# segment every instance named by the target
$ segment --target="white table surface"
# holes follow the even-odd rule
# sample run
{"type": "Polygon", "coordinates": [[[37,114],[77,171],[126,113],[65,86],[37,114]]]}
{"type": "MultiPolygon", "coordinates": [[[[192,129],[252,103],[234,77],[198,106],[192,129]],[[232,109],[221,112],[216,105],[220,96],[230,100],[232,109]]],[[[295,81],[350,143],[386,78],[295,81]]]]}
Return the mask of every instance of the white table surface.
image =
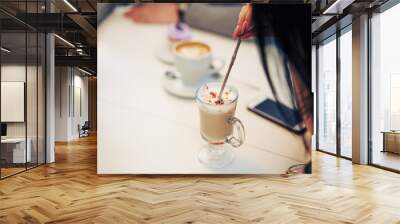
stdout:
{"type": "MultiPolygon", "coordinates": [[[[1,143],[8,143],[13,144],[23,142],[25,142],[25,138],[3,138],[5,139],[1,139],[1,143]]],[[[28,141],[30,140],[28,137],[28,141]]]]}
{"type": "MultiPolygon", "coordinates": [[[[166,25],[137,24],[123,17],[121,10],[117,10],[100,25],[98,29],[98,173],[103,174],[280,174],[285,172],[289,166],[303,162],[305,153],[302,138],[271,122],[262,118],[246,109],[246,105],[259,94],[261,89],[266,89],[267,83],[263,73],[255,43],[246,42],[241,44],[236,61],[231,73],[229,84],[236,86],[240,95],[236,115],[245,125],[247,139],[244,145],[236,151],[235,161],[230,165],[221,169],[210,169],[203,166],[197,159],[197,152],[205,143],[200,136],[199,127],[198,109],[194,101],[177,98],[166,93],[161,86],[161,79],[165,71],[170,67],[160,62],[155,56],[156,48],[166,41],[166,25]]],[[[207,42],[212,48],[215,56],[229,60],[234,49],[235,42],[229,38],[193,29],[195,39],[207,42]]],[[[227,66],[221,72],[225,74],[227,66]]]]}
{"type": "Polygon", "coordinates": [[[27,162],[30,162],[31,160],[31,152],[32,142],[31,138],[26,138],[28,139],[22,138],[7,137],[3,139],[1,139],[1,144],[13,144],[17,145],[13,148],[13,163],[25,163],[25,159],[27,158],[27,162]],[[25,151],[25,147],[25,141],[29,142],[28,143],[25,151]],[[26,151],[27,155],[25,155],[25,153],[26,151]]]}

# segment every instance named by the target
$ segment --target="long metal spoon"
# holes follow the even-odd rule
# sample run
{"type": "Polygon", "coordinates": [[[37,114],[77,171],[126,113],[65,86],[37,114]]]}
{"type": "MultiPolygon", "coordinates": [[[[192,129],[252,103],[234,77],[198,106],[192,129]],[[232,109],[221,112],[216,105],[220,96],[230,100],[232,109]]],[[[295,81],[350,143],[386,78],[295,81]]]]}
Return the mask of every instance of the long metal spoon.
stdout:
{"type": "Polygon", "coordinates": [[[226,74],[224,78],[224,80],[221,87],[218,97],[218,101],[220,102],[223,100],[221,99],[223,91],[225,87],[231,70],[233,66],[234,62],[235,61],[238,50],[241,43],[241,38],[238,38],[238,40],[233,54],[231,60],[226,74]]]}
{"type": "Polygon", "coordinates": [[[222,101],[221,97],[227,81],[231,70],[233,66],[234,62],[235,61],[238,50],[241,43],[241,40],[244,35],[250,32],[253,32],[254,28],[254,26],[251,26],[248,30],[240,34],[238,40],[233,54],[231,60],[226,74],[220,90],[218,97],[218,101],[220,102],[222,101]]]}

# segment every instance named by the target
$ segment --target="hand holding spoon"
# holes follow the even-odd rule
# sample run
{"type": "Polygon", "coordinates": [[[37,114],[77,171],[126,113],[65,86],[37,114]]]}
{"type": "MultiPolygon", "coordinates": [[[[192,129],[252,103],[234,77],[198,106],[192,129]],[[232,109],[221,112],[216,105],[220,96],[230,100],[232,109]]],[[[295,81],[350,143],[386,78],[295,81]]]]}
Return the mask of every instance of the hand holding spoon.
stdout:
{"type": "Polygon", "coordinates": [[[220,102],[223,100],[221,99],[223,91],[225,87],[231,70],[233,66],[234,62],[235,61],[238,50],[241,43],[241,39],[239,38],[236,45],[235,50],[232,57],[226,74],[223,81],[222,86],[218,95],[218,101],[220,102]]]}
{"type": "Polygon", "coordinates": [[[223,91],[225,87],[231,70],[233,66],[234,62],[235,61],[238,50],[241,43],[241,37],[247,33],[252,31],[254,27],[252,27],[245,32],[240,35],[237,42],[235,49],[230,62],[228,69],[221,87],[220,91],[218,95],[218,102],[220,102],[223,100],[221,99],[223,91]]]}

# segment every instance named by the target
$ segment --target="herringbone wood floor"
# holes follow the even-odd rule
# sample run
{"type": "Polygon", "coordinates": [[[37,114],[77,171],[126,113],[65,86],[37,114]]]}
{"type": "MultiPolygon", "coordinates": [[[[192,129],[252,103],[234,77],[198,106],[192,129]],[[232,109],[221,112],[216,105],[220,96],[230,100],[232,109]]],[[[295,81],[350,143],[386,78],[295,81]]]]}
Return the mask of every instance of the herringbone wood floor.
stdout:
{"type": "Polygon", "coordinates": [[[400,175],[371,167],[354,165],[348,161],[317,152],[313,153],[313,176],[296,176],[287,178],[275,176],[132,176],[124,175],[102,176],[96,175],[96,139],[91,137],[66,144],[57,144],[57,163],[40,167],[7,179],[0,181],[0,223],[173,223],[374,223],[400,223],[400,175]]]}

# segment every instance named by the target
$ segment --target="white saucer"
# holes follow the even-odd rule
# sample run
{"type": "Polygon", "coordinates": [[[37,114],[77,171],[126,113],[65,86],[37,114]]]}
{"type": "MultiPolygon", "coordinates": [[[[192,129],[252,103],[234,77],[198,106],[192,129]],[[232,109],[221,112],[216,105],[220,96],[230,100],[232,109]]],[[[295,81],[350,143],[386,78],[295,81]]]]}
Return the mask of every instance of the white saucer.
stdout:
{"type": "Polygon", "coordinates": [[[171,65],[175,64],[175,59],[170,48],[170,46],[167,42],[165,43],[160,44],[156,50],[155,54],[156,56],[161,62],[171,65]]]}
{"type": "Polygon", "coordinates": [[[179,77],[179,75],[177,71],[167,71],[167,72],[163,74],[162,81],[162,85],[164,89],[165,90],[170,94],[179,97],[189,99],[194,99],[197,89],[202,85],[208,82],[211,82],[220,81],[221,77],[222,76],[218,73],[211,74],[205,77],[199,84],[191,86],[187,85],[184,84],[179,77]]]}

